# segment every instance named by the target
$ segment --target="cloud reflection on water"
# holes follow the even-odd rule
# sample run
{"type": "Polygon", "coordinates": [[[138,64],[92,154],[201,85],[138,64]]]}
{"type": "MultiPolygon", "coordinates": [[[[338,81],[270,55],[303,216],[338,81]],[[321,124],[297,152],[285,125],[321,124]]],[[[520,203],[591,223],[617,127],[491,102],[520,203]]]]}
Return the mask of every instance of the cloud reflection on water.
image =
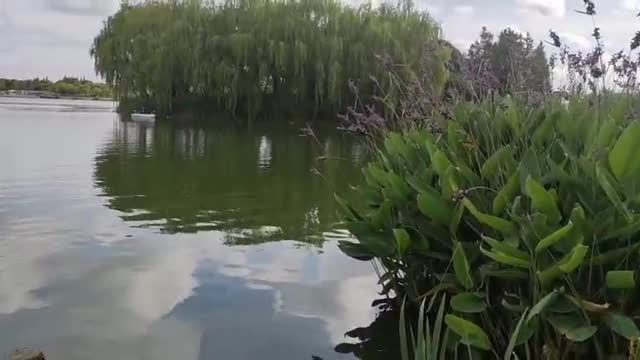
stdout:
{"type": "MultiPolygon", "coordinates": [[[[193,233],[161,233],[152,228],[137,228],[123,219],[124,212],[108,207],[111,197],[98,196],[102,191],[94,187],[93,170],[97,147],[113,130],[112,113],[56,113],[8,109],[0,106],[0,163],[7,164],[8,156],[19,153],[22,162],[5,166],[0,178],[0,358],[21,345],[41,349],[52,359],[183,359],[310,358],[313,354],[332,360],[344,356],[333,352],[333,346],[343,340],[343,333],[356,326],[368,324],[372,318],[370,301],[375,298],[375,279],[369,264],[352,261],[340,253],[334,241],[311,245],[288,241],[228,247],[226,231],[204,231],[193,233]]],[[[316,216],[317,206],[311,206],[311,210],[301,214],[301,226],[313,227],[324,218],[316,216]]],[[[140,151],[152,156],[150,144],[159,139],[146,132],[144,138],[147,143],[140,151]]]]}

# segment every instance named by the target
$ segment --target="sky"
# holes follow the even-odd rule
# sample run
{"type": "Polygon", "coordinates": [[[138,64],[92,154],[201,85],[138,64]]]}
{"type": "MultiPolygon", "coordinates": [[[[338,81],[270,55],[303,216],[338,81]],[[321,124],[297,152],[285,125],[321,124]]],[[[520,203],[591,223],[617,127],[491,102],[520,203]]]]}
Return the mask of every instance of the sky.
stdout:
{"type": "MultiPolygon", "coordinates": [[[[104,20],[118,9],[119,0],[0,0],[0,77],[20,78],[47,77],[54,80],[67,75],[97,80],[89,53],[93,37],[98,33],[104,20]]],[[[509,27],[522,32],[528,32],[537,40],[546,40],[550,29],[555,30],[565,42],[575,49],[588,49],[592,44],[591,34],[593,27],[591,19],[574,11],[583,8],[581,0],[415,0],[416,5],[419,9],[428,11],[441,24],[445,38],[461,49],[466,49],[477,37],[483,25],[493,32],[509,27]]],[[[595,0],[598,12],[596,23],[602,30],[607,52],[612,53],[628,48],[629,39],[640,29],[640,19],[635,16],[640,10],[640,0],[595,0]]],[[[352,3],[361,0],[346,0],[352,3]]]]}

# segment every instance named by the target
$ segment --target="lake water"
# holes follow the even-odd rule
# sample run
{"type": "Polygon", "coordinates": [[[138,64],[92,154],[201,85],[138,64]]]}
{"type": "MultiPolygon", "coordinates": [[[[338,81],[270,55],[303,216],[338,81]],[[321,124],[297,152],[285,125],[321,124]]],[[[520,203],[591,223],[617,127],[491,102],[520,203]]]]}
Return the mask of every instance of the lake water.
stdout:
{"type": "Polygon", "coordinates": [[[314,137],[302,136],[298,125],[244,127],[214,126],[215,118],[207,122],[146,125],[121,122],[108,102],[0,98],[0,359],[20,346],[43,350],[49,360],[180,359],[313,359],[352,359],[353,355],[334,352],[336,344],[352,341],[343,334],[349,330],[372,323],[375,315],[370,305],[376,297],[376,277],[370,264],[347,259],[336,247],[337,239],[347,236],[337,227],[333,192],[344,193],[359,180],[359,166],[366,149],[350,137],[331,130],[317,130],[314,137]]]}

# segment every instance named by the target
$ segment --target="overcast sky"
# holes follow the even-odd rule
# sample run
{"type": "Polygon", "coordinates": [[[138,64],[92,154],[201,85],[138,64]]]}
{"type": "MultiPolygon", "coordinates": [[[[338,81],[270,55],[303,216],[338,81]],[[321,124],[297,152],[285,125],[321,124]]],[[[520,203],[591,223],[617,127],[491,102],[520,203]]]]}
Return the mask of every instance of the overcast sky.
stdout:
{"type": "MultiPolygon", "coordinates": [[[[119,0],[0,0],[0,77],[25,78],[39,77],[60,78],[65,75],[85,77],[91,79],[96,79],[89,50],[93,37],[101,28],[103,20],[117,10],[119,0]]],[[[416,0],[417,7],[428,10],[442,25],[445,37],[460,48],[466,48],[478,35],[483,25],[496,32],[506,27],[511,27],[523,32],[529,32],[536,40],[546,40],[549,28],[556,30],[566,43],[570,43],[576,48],[588,48],[592,43],[590,36],[593,27],[590,18],[574,13],[575,9],[582,9],[582,0],[416,0]]],[[[594,0],[598,9],[597,23],[601,28],[609,53],[628,48],[629,40],[640,27],[640,19],[635,16],[640,10],[640,0],[594,0]]]]}

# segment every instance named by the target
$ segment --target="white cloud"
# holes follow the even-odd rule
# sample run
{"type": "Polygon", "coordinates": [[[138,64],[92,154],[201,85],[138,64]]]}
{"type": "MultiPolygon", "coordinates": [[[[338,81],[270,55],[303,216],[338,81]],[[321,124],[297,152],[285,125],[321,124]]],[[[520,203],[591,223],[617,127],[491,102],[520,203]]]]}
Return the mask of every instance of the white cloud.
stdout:
{"type": "Polygon", "coordinates": [[[563,44],[568,45],[575,50],[582,50],[590,48],[592,44],[590,40],[584,36],[576,34],[571,32],[566,31],[557,32],[563,44]]]}
{"type": "Polygon", "coordinates": [[[47,5],[53,10],[67,14],[86,16],[104,16],[113,13],[117,8],[117,1],[111,0],[47,0],[47,5]]]}
{"type": "MultiPolygon", "coordinates": [[[[118,0],[0,0],[0,77],[48,77],[54,80],[66,75],[80,76],[95,79],[93,63],[88,53],[94,35],[98,33],[106,16],[117,8],[118,0]],[[64,47],[63,51],[51,52],[52,47],[64,47]]],[[[578,0],[415,0],[416,8],[428,11],[441,25],[446,39],[463,48],[478,37],[482,25],[497,34],[505,24],[515,24],[520,31],[531,33],[536,41],[548,39],[548,29],[586,35],[588,39],[594,27],[587,17],[573,13],[572,9],[583,9],[582,1],[578,0]]],[[[604,0],[599,2],[597,23],[603,30],[603,36],[607,49],[612,52],[628,47],[628,43],[638,27],[638,19],[634,16],[640,9],[640,0],[604,0]]],[[[341,0],[353,7],[369,2],[367,0],[341,0]]],[[[395,4],[396,0],[373,0],[374,5],[384,2],[395,4]]],[[[585,40],[570,38],[578,45],[585,45],[585,40]]]]}
{"type": "Polygon", "coordinates": [[[623,10],[631,10],[636,11],[640,10],[640,0],[621,0],[621,6],[623,10]]]}
{"type": "Polygon", "coordinates": [[[559,18],[563,18],[566,13],[566,7],[565,0],[518,0],[519,3],[527,9],[541,14],[547,16],[551,16],[559,18]]]}
{"type": "Polygon", "coordinates": [[[470,47],[473,42],[473,40],[462,38],[458,38],[456,39],[452,39],[451,42],[456,48],[464,52],[470,47]]]}
{"type": "Polygon", "coordinates": [[[454,13],[461,16],[469,16],[474,13],[473,12],[474,10],[473,6],[469,5],[458,5],[453,8],[454,13]]]}
{"type": "Polygon", "coordinates": [[[438,6],[431,4],[428,4],[424,5],[424,8],[430,15],[435,16],[439,15],[441,13],[442,9],[438,6]]]}

